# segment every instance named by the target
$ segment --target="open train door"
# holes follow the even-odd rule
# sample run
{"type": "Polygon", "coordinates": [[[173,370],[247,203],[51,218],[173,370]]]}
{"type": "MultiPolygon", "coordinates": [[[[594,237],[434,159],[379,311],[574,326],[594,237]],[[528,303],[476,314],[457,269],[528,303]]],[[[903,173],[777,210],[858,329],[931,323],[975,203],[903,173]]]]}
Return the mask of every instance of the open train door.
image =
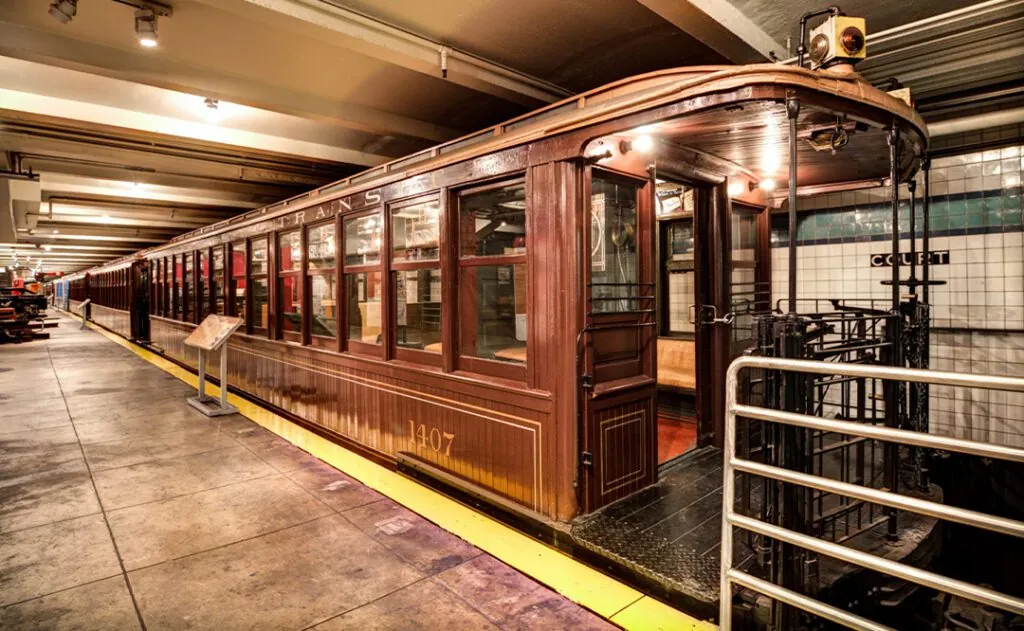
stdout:
{"type": "MultiPolygon", "coordinates": [[[[711,307],[702,313],[703,324],[710,327],[711,349],[711,374],[710,385],[711,411],[710,420],[713,445],[721,446],[723,439],[726,375],[729,364],[755,344],[753,329],[754,316],[771,310],[770,241],[770,213],[768,209],[730,200],[727,194],[727,182],[715,187],[711,202],[707,239],[710,246],[708,253],[711,286],[710,297],[711,307]]],[[[741,389],[746,390],[748,384],[740,383],[741,389]]]]}
{"type": "Polygon", "coordinates": [[[130,304],[131,311],[130,316],[131,338],[139,342],[150,342],[150,276],[151,272],[148,260],[134,261],[131,267],[130,304]]]}
{"type": "Polygon", "coordinates": [[[579,408],[580,412],[579,499],[582,512],[591,512],[654,482],[657,474],[654,352],[657,344],[652,207],[654,196],[653,180],[631,177],[589,166],[585,168],[582,267],[584,273],[583,328],[579,344],[579,408]]]}

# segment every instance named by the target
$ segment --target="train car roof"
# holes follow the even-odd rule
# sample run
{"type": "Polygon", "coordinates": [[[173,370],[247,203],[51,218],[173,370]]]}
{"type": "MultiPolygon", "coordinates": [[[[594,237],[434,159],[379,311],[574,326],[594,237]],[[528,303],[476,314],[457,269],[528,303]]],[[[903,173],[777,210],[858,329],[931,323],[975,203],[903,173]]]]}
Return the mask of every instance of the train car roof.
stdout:
{"type": "MultiPolygon", "coordinates": [[[[818,71],[776,64],[758,64],[741,66],[697,66],[663,70],[623,79],[547,106],[499,124],[373,168],[300,195],[175,237],[169,242],[105,264],[95,269],[113,269],[147,252],[327,202],[447,166],[559,134],[610,121],[686,99],[719,93],[733,93],[747,89],[750,95],[737,102],[762,101],[768,104],[761,110],[746,113],[770,121],[786,115],[778,100],[758,96],[753,87],[787,88],[819,96],[825,105],[809,118],[803,114],[801,123],[847,114],[842,106],[849,103],[849,109],[871,112],[876,133],[881,133],[879,126],[901,121],[900,126],[912,132],[908,143],[914,148],[903,171],[908,172],[923,154],[927,143],[927,128],[923,119],[909,104],[868,84],[855,72],[818,71]]],[[[692,147],[742,165],[756,159],[759,139],[750,137],[749,127],[739,122],[744,118],[727,109],[733,123],[716,140],[708,137],[706,125],[711,123],[707,116],[723,116],[721,108],[705,111],[700,126],[689,123],[673,132],[679,144],[695,144],[682,140],[696,129],[706,146],[692,147]],[[738,133],[743,127],[749,131],[746,135],[738,133]]],[[[813,184],[865,179],[871,175],[863,172],[818,167],[813,184]]],[[[879,160],[876,152],[862,163],[868,168],[879,160]]],[[[678,121],[689,121],[696,113],[683,112],[678,121]]],[[[728,119],[716,121],[718,127],[729,123],[728,119]]]]}

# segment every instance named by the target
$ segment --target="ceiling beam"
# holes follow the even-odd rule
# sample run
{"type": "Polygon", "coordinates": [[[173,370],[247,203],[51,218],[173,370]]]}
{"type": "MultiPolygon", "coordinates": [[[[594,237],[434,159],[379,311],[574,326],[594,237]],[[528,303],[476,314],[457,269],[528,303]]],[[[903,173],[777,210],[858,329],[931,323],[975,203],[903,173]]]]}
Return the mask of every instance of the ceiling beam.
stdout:
{"type": "MultiPolygon", "coordinates": [[[[61,98],[0,87],[0,108],[104,125],[115,126],[150,133],[156,133],[220,144],[250,148],[277,153],[366,166],[374,166],[390,160],[390,157],[319,143],[227,127],[223,125],[201,123],[181,118],[157,115],[129,109],[100,105],[84,100],[61,98]]],[[[1,73],[0,80],[6,80],[1,73]]]]}
{"type": "Polygon", "coordinates": [[[268,111],[309,119],[381,136],[391,135],[428,141],[427,145],[445,141],[459,135],[463,132],[362,105],[337,101],[267,85],[262,85],[227,74],[215,73],[208,69],[169,59],[70,38],[61,34],[14,23],[0,21],[0,54],[16,58],[153,87],[213,98],[268,111]]]}
{"type": "Polygon", "coordinates": [[[726,0],[638,0],[642,5],[735,64],[759,63],[788,56],[786,48],[726,0]]]}
{"type": "Polygon", "coordinates": [[[257,196],[225,191],[213,186],[206,188],[182,188],[170,186],[144,184],[127,180],[111,180],[48,172],[43,172],[40,177],[40,184],[44,195],[70,196],[78,194],[119,199],[137,199],[144,204],[148,201],[159,201],[193,205],[225,206],[235,208],[257,208],[277,200],[272,196],[257,196]]]}
{"type": "Polygon", "coordinates": [[[69,160],[116,165],[127,165],[145,171],[166,171],[192,174],[213,179],[263,183],[307,189],[321,185],[327,180],[340,179],[343,175],[322,164],[267,164],[263,161],[246,159],[244,155],[229,156],[224,154],[186,149],[152,142],[147,143],[121,138],[116,139],[71,128],[40,127],[7,122],[21,113],[0,111],[0,124],[5,130],[0,136],[0,156],[5,152],[14,152],[27,155],[56,156],[69,160]]]}
{"type": "MultiPolygon", "coordinates": [[[[441,51],[445,50],[447,65],[447,81],[528,106],[554,102],[572,95],[570,91],[552,83],[401,29],[337,5],[318,0],[243,0],[247,3],[289,18],[293,23],[292,30],[299,30],[306,36],[317,36],[308,31],[311,25],[330,33],[331,43],[373,58],[434,77],[442,78],[441,51]]],[[[221,0],[198,0],[212,6],[227,8],[221,0]]]]}

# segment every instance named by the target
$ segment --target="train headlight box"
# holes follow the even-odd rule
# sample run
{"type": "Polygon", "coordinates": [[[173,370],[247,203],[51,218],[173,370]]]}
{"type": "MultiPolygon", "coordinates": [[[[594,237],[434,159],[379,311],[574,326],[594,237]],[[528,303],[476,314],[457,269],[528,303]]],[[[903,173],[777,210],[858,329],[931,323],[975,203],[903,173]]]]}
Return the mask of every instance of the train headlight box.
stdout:
{"type": "Polygon", "coordinates": [[[824,22],[813,29],[810,36],[809,55],[813,69],[821,68],[843,63],[855,64],[866,57],[866,26],[864,18],[839,15],[830,17],[824,22]]]}

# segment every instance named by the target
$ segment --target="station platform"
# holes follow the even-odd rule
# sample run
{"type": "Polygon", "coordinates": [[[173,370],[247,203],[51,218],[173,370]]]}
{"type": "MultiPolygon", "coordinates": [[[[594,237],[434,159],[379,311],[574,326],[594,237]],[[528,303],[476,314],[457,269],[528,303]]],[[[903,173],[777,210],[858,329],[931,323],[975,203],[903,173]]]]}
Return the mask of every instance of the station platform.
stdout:
{"type": "Polygon", "coordinates": [[[186,405],[193,388],[97,331],[80,329],[80,322],[63,315],[50,339],[0,348],[0,628],[5,629],[538,629],[612,629],[615,625],[530,578],[491,555],[320,460],[240,414],[210,419],[186,405]]]}

